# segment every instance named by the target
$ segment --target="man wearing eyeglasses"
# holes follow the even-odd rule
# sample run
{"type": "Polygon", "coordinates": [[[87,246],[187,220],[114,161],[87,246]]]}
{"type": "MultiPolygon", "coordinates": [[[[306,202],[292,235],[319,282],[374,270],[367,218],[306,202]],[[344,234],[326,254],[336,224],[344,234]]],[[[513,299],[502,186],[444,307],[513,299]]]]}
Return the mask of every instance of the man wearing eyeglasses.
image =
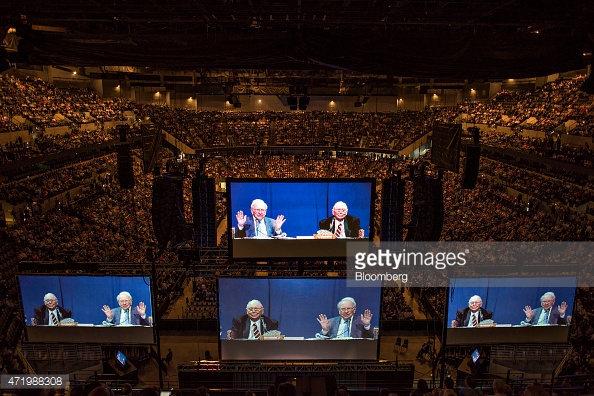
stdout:
{"type": "Polygon", "coordinates": [[[371,311],[367,309],[359,316],[355,315],[356,309],[356,303],[354,299],[350,297],[344,297],[337,305],[339,316],[328,319],[326,315],[320,314],[317,319],[323,330],[318,334],[328,338],[373,338],[373,331],[371,327],[371,322],[372,316],[371,311]]]}
{"type": "Polygon", "coordinates": [[[149,326],[150,322],[146,313],[146,306],[143,302],[139,302],[138,306],[134,307],[132,303],[132,297],[130,293],[126,291],[122,291],[116,298],[119,305],[120,306],[112,309],[107,305],[103,306],[102,310],[106,316],[106,320],[107,324],[120,325],[142,325],[149,326]]]}
{"type": "Polygon", "coordinates": [[[56,326],[64,319],[73,317],[71,311],[58,305],[59,302],[56,296],[52,293],[47,293],[44,297],[44,305],[34,308],[34,316],[31,320],[31,324],[35,326],[39,325],[56,326]]]}
{"type": "Polygon", "coordinates": [[[237,224],[237,230],[235,234],[237,238],[265,238],[277,236],[282,234],[282,226],[286,220],[283,215],[278,215],[276,219],[266,217],[268,206],[262,199],[254,199],[251,204],[250,209],[252,216],[247,216],[241,210],[236,214],[237,224]]]}
{"type": "Polygon", "coordinates": [[[345,202],[339,201],[334,204],[332,211],[332,216],[320,221],[319,224],[319,229],[323,230],[327,230],[334,234],[338,238],[364,238],[364,231],[360,226],[360,219],[354,216],[348,215],[348,208],[345,202]]]}
{"type": "Polygon", "coordinates": [[[477,295],[473,295],[469,300],[467,308],[459,309],[456,313],[456,319],[452,320],[451,325],[452,328],[461,327],[477,327],[480,322],[484,320],[492,319],[493,315],[493,312],[483,308],[482,307],[483,302],[481,297],[477,295]]]}
{"type": "Polygon", "coordinates": [[[559,306],[555,307],[555,300],[556,298],[554,293],[549,291],[543,294],[540,298],[541,307],[533,309],[529,306],[525,306],[524,311],[526,319],[520,323],[524,325],[553,324],[564,325],[568,324],[568,317],[566,316],[567,304],[564,300],[559,306]]]}
{"type": "Polygon", "coordinates": [[[232,329],[227,331],[227,339],[260,339],[260,336],[271,330],[278,330],[279,324],[277,320],[264,316],[264,308],[262,304],[259,300],[252,300],[247,303],[245,315],[238,316],[232,319],[232,329]]]}

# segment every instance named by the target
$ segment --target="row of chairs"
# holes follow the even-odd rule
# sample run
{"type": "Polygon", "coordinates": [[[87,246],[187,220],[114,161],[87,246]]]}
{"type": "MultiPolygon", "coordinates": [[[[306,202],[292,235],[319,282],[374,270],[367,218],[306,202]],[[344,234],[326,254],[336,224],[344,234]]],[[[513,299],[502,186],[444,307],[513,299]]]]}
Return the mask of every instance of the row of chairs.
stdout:
{"type": "Polygon", "coordinates": [[[409,344],[409,340],[407,339],[401,340],[403,339],[399,336],[396,340],[393,348],[393,352],[397,354],[398,353],[406,353],[408,350],[409,344]]]}
{"type": "Polygon", "coordinates": [[[184,307],[181,309],[185,312],[215,312],[216,314],[216,308],[211,306],[206,306],[201,305],[197,306],[184,307]]]}
{"type": "Polygon", "coordinates": [[[182,319],[199,319],[197,320],[206,319],[216,319],[217,316],[214,313],[210,312],[202,312],[204,313],[196,312],[182,312],[182,319]]]}

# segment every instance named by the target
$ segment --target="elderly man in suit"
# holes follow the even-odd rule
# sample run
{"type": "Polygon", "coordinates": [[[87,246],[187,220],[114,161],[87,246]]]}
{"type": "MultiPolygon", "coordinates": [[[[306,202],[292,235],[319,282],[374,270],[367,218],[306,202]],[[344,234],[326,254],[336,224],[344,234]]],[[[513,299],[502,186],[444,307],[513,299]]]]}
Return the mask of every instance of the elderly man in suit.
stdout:
{"type": "Polygon", "coordinates": [[[332,216],[319,221],[319,229],[329,231],[336,235],[336,238],[364,238],[364,231],[360,226],[360,219],[357,217],[349,215],[346,203],[339,201],[334,204],[332,211],[332,216]]]}
{"type": "Polygon", "coordinates": [[[277,320],[264,316],[264,308],[262,304],[259,300],[250,300],[246,307],[246,314],[235,317],[232,320],[232,329],[227,331],[227,339],[258,339],[267,332],[273,330],[278,330],[279,324],[277,320]]]}
{"type": "Polygon", "coordinates": [[[452,320],[451,325],[452,328],[461,327],[476,327],[481,321],[491,319],[492,319],[494,313],[482,307],[483,302],[481,296],[475,295],[469,298],[468,307],[460,309],[456,312],[456,319],[452,320]]]}
{"type": "Polygon", "coordinates": [[[337,305],[339,316],[328,319],[326,315],[320,314],[317,319],[322,328],[320,335],[330,338],[373,338],[373,331],[371,327],[371,322],[372,316],[371,311],[367,309],[359,316],[355,316],[356,308],[356,303],[354,299],[350,297],[344,297],[337,305]]]}
{"type": "Polygon", "coordinates": [[[567,304],[564,300],[559,306],[555,307],[555,294],[552,292],[545,292],[540,298],[541,307],[532,310],[531,306],[526,306],[523,310],[525,314],[525,320],[520,323],[526,325],[547,324],[560,324],[564,325],[567,324],[566,309],[567,311],[567,304]]]}
{"type": "Polygon", "coordinates": [[[254,199],[251,204],[250,209],[252,216],[247,216],[240,210],[236,215],[237,224],[238,228],[236,234],[236,238],[264,238],[282,235],[282,226],[286,220],[283,215],[278,215],[276,220],[266,216],[268,206],[262,199],[254,199]]]}
{"type": "Polygon", "coordinates": [[[57,326],[63,319],[72,317],[71,311],[58,305],[59,302],[56,296],[52,293],[47,293],[44,297],[44,305],[34,308],[34,316],[31,320],[32,326],[40,325],[57,326]]]}
{"type": "Polygon", "coordinates": [[[106,317],[106,322],[115,325],[150,325],[150,322],[146,314],[146,306],[143,302],[139,302],[138,306],[133,307],[131,294],[127,291],[123,291],[117,295],[117,300],[119,307],[111,309],[108,305],[104,305],[102,309],[106,317]]]}

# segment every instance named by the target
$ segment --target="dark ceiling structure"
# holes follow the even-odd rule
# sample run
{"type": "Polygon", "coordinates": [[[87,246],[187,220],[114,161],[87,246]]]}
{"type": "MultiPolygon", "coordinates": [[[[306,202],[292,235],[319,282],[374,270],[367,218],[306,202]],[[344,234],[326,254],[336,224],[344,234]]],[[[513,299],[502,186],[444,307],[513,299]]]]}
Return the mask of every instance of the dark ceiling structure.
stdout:
{"type": "Polygon", "coordinates": [[[10,61],[38,65],[108,66],[128,66],[178,70],[223,69],[344,71],[372,75],[426,78],[491,80],[540,76],[584,68],[587,63],[583,55],[594,43],[594,1],[589,0],[344,0],[88,0],[4,0],[0,6],[0,27],[4,35],[11,26],[16,28],[18,52],[7,51],[10,61]]]}

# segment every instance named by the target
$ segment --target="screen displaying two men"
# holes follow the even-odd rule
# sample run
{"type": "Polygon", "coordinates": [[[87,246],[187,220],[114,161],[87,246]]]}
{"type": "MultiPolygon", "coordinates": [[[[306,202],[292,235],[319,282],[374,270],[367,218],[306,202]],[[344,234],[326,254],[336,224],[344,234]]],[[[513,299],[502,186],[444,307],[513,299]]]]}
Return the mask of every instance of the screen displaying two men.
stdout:
{"type": "Polygon", "coordinates": [[[377,359],[377,329],[379,325],[381,288],[347,288],[345,279],[319,279],[219,278],[219,316],[221,332],[221,356],[223,360],[256,359],[272,360],[285,358],[302,359],[377,359]]]}
{"type": "Polygon", "coordinates": [[[346,252],[344,241],[357,238],[368,238],[371,231],[373,208],[374,181],[370,179],[323,180],[296,180],[228,179],[227,186],[230,198],[228,220],[231,233],[231,243],[233,258],[278,258],[287,257],[344,258],[346,252]],[[261,244],[262,239],[268,240],[275,239],[282,242],[273,244],[261,244]]]}
{"type": "Polygon", "coordinates": [[[152,328],[152,307],[150,278],[139,276],[55,276],[21,275],[18,277],[22,298],[23,310],[26,320],[28,339],[32,342],[76,342],[79,338],[84,342],[111,342],[150,343],[154,341],[152,328]]]}
{"type": "Polygon", "coordinates": [[[448,330],[448,343],[505,342],[537,342],[567,342],[576,289],[576,277],[539,278],[455,278],[450,281],[449,299],[447,320],[448,330]],[[467,329],[479,328],[476,334],[467,329]]]}

